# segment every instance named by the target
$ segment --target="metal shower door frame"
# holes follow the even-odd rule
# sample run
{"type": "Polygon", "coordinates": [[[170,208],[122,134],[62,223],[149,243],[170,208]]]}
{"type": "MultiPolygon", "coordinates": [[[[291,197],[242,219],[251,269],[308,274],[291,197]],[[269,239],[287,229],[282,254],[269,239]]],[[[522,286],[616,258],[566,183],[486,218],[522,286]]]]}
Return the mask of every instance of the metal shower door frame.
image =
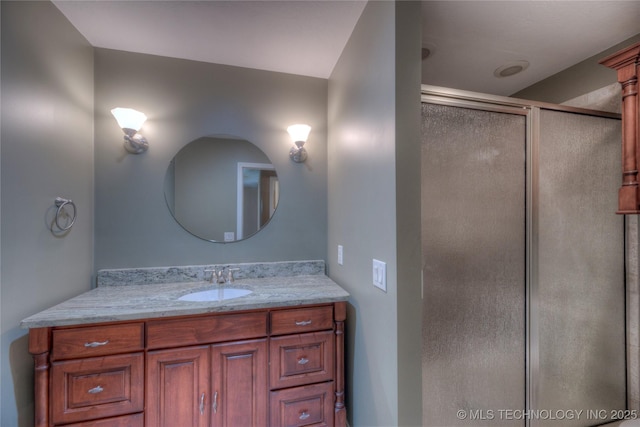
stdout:
{"type": "MultiPolygon", "coordinates": [[[[442,105],[525,116],[525,192],[525,258],[525,360],[525,411],[538,407],[536,398],[539,388],[538,380],[540,367],[539,354],[538,303],[539,299],[538,254],[539,217],[538,213],[539,199],[539,169],[533,165],[539,165],[539,155],[541,110],[551,110],[600,117],[620,119],[620,114],[597,111],[573,107],[472,92],[427,85],[421,85],[421,102],[442,105]]],[[[531,420],[527,417],[524,426],[531,427],[531,420]]]]}

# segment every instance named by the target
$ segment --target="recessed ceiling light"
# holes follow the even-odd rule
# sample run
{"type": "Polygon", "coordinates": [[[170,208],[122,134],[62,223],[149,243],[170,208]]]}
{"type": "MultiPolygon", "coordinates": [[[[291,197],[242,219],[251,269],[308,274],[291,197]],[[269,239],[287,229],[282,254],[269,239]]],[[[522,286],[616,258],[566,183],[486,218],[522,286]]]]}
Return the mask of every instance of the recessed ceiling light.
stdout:
{"type": "Polygon", "coordinates": [[[521,72],[528,68],[529,62],[525,60],[518,60],[520,61],[515,61],[505,64],[498,68],[494,72],[494,76],[500,78],[512,76],[521,72]]]}

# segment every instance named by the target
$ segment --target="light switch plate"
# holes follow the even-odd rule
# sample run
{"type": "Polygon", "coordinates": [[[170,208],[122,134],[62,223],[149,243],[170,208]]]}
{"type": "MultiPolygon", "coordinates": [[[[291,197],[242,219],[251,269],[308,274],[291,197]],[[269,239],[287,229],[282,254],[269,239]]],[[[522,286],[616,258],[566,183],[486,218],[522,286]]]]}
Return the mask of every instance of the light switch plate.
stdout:
{"type": "Polygon", "coordinates": [[[338,261],[337,259],[337,261],[339,265],[343,265],[343,247],[342,245],[338,245],[337,254],[338,261]]]}
{"type": "Polygon", "coordinates": [[[378,288],[385,292],[387,291],[386,284],[386,263],[375,259],[373,259],[373,285],[378,288]]]}

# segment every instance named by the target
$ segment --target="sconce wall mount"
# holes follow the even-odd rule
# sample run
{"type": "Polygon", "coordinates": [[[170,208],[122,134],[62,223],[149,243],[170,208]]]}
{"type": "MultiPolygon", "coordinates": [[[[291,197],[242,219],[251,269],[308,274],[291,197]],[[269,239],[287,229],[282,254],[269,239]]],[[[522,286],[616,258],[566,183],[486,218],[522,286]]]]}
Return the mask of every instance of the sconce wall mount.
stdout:
{"type": "Polygon", "coordinates": [[[311,127],[305,124],[296,124],[288,127],[287,130],[293,141],[295,145],[290,149],[289,156],[291,160],[297,163],[303,163],[307,158],[307,152],[304,146],[309,134],[311,127]]]}
{"type": "Polygon", "coordinates": [[[112,113],[125,134],[124,137],[124,147],[129,153],[138,154],[145,152],[149,146],[148,141],[140,134],[138,132],[147,118],[145,114],[129,108],[123,108],[119,107],[111,110],[112,113]]]}
{"type": "Polygon", "coordinates": [[[135,129],[122,128],[125,133],[124,140],[124,146],[126,150],[130,153],[135,154],[139,154],[148,150],[149,144],[145,137],[138,133],[135,129]]]}
{"type": "Polygon", "coordinates": [[[290,149],[289,155],[292,160],[297,163],[301,163],[305,161],[308,157],[307,152],[303,145],[304,145],[304,141],[295,141],[295,146],[290,149]]]}

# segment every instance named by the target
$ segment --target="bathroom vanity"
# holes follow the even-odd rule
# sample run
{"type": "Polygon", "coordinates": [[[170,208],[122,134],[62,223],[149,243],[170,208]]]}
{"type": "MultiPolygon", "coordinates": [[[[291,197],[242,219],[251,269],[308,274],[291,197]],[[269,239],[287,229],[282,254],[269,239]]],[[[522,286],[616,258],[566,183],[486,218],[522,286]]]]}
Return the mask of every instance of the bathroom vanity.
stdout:
{"type": "Polygon", "coordinates": [[[246,277],[254,268],[239,264],[238,278],[234,283],[214,284],[199,280],[207,268],[189,267],[193,282],[155,283],[174,279],[153,273],[141,282],[135,278],[124,282],[121,271],[105,280],[106,284],[24,320],[21,326],[29,328],[29,350],[35,361],[35,426],[111,427],[166,426],[346,426],[346,413],[344,403],[344,326],[348,294],[323,274],[258,277],[246,277]],[[214,301],[184,301],[179,298],[212,290],[214,301]],[[227,289],[250,291],[247,295],[223,299],[227,289]]]}

